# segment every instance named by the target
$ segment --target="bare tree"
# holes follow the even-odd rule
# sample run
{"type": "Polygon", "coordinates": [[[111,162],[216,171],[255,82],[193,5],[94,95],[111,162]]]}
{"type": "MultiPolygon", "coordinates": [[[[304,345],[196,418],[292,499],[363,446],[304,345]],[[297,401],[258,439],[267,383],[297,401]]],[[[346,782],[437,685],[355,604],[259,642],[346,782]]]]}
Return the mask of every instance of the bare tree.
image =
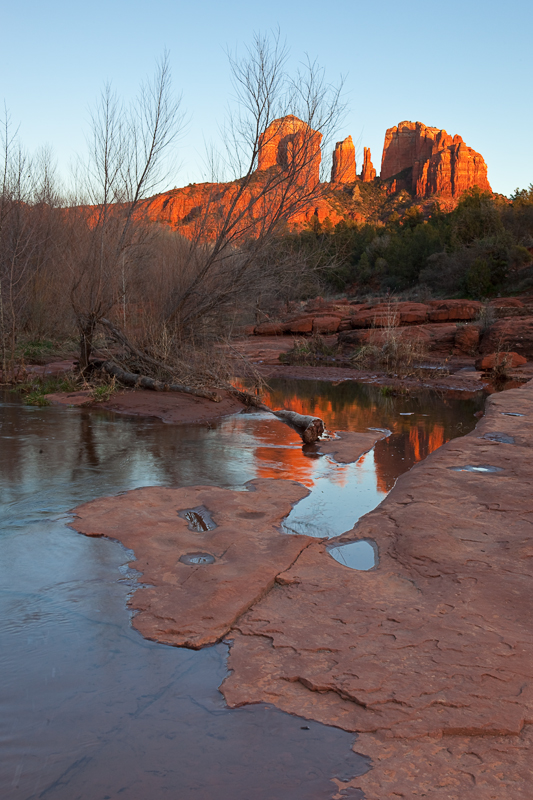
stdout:
{"type": "Polygon", "coordinates": [[[180,251],[179,279],[166,305],[165,326],[175,329],[182,340],[198,329],[201,323],[232,307],[261,278],[262,256],[275,237],[289,227],[321,197],[324,188],[319,177],[320,142],[331,140],[344,109],[341,97],[342,79],[337,87],[327,83],[323,71],[316,62],[308,60],[292,75],[288,69],[288,52],[277,32],[272,36],[257,35],[243,57],[229,56],[236,102],[223,133],[226,153],[216,159],[211,156],[212,163],[224,163],[226,173],[233,173],[237,177],[231,182],[204,185],[202,201],[188,229],[189,243],[186,252],[180,251]]]}
{"type": "Polygon", "coordinates": [[[89,160],[79,171],[82,178],[80,193],[68,212],[69,238],[65,253],[71,276],[70,296],[80,335],[80,370],[88,369],[96,326],[125,295],[130,273],[145,249],[151,233],[138,212],[141,201],[155,191],[166,176],[165,167],[168,152],[179,133],[183,122],[179,99],[173,99],[171,92],[171,78],[167,54],[158,65],[154,78],[143,85],[137,98],[129,107],[125,107],[107,84],[92,118],[92,137],[89,160]]]}
{"type": "Polygon", "coordinates": [[[32,307],[35,287],[47,266],[51,257],[53,242],[52,230],[54,226],[53,214],[58,201],[50,152],[45,149],[32,159],[24,151],[18,140],[17,131],[13,131],[9,115],[6,109],[0,133],[2,168],[0,187],[0,351],[2,371],[5,379],[14,364],[18,337],[22,329],[31,327],[32,307]]]}

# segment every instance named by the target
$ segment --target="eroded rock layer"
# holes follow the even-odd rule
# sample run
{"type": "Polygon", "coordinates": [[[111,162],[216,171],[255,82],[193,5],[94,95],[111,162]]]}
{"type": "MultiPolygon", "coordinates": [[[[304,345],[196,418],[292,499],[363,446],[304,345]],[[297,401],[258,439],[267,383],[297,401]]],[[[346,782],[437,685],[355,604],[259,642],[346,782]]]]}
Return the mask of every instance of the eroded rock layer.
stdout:
{"type": "MultiPolygon", "coordinates": [[[[457,198],[470,187],[477,186],[484,191],[492,191],[487,176],[487,168],[482,156],[464,143],[459,135],[451,136],[444,130],[426,126],[419,122],[404,121],[386,131],[383,151],[380,176],[383,181],[400,176],[399,182],[419,197],[428,197],[435,194],[457,198]]],[[[394,188],[401,188],[399,183],[394,188]]]]}
{"type": "Polygon", "coordinates": [[[364,147],[364,155],[363,166],[362,171],[360,177],[363,182],[370,182],[374,180],[376,176],[376,171],[372,164],[371,157],[371,153],[370,148],[364,147]]]}
{"type": "Polygon", "coordinates": [[[222,686],[228,704],[235,706],[251,702],[270,702],[287,711],[364,734],[357,739],[357,750],[373,757],[374,769],[351,784],[363,788],[367,800],[428,797],[450,800],[529,797],[533,774],[528,754],[533,720],[533,540],[531,523],[533,487],[533,383],[489,398],[486,415],[471,434],[448,443],[400,478],[388,498],[340,540],[371,539],[378,543],[380,568],[366,573],[348,569],[328,556],[324,543],[313,542],[287,571],[277,577],[274,589],[241,618],[234,632],[229,665],[233,671],[222,686]]]}
{"type": "Polygon", "coordinates": [[[306,182],[311,186],[318,183],[321,158],[320,144],[322,139],[322,134],[312,130],[307,124],[293,115],[289,115],[273,121],[261,135],[259,139],[258,169],[262,171],[277,166],[288,171],[295,167],[300,173],[297,180],[306,182]]]}
{"type": "Polygon", "coordinates": [[[333,154],[333,159],[331,177],[331,183],[352,183],[357,180],[356,170],[355,149],[352,138],[353,137],[349,136],[341,142],[337,142],[333,154]]]}

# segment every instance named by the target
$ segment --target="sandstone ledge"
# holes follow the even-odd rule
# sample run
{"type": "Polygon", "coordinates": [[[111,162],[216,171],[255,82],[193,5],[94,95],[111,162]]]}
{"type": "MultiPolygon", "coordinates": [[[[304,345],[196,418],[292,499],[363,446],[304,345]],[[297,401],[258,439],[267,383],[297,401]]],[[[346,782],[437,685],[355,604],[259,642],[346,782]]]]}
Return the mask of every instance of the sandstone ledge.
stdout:
{"type": "MultiPolygon", "coordinates": [[[[173,645],[198,648],[220,641],[228,632],[237,619],[271,590],[279,574],[285,572],[314,539],[304,536],[283,534],[280,528],[282,520],[289,514],[293,505],[309,493],[305,486],[290,480],[258,479],[246,484],[247,492],[208,486],[174,488],[148,487],[134,490],[118,496],[101,498],[76,508],[72,527],[88,536],[105,536],[119,541],[136,554],[135,568],[142,573],[142,587],[137,590],[130,604],[138,612],[132,623],[146,638],[173,645]],[[189,521],[177,513],[206,508],[216,526],[209,530],[191,530],[189,521]],[[183,563],[181,557],[200,552],[214,556],[214,564],[197,566],[183,563]]],[[[341,433],[339,438],[319,443],[320,448],[341,462],[355,461],[387,433],[370,431],[361,433],[341,433]]]]}
{"type": "Polygon", "coordinates": [[[355,748],[373,759],[374,770],[347,783],[336,781],[340,792],[349,787],[362,787],[367,800],[430,798],[437,800],[519,800],[531,797],[533,725],[532,537],[531,533],[533,466],[533,381],[523,387],[490,397],[485,416],[472,434],[449,442],[400,478],[384,502],[339,541],[368,538],[378,542],[380,567],[368,573],[351,571],[328,557],[324,541],[280,535],[276,525],[306,490],[291,481],[254,481],[252,494],[208,487],[143,489],[81,506],[73,526],[84,533],[114,537],[135,550],[143,581],[154,585],[138,590],[131,604],[140,611],[133,623],[148,638],[197,648],[225,636],[232,640],[228,676],[221,688],[230,707],[266,701],[285,711],[359,733],[355,748]],[[180,564],[180,553],[205,548],[175,512],[204,503],[221,529],[207,533],[221,567],[219,575],[180,564]],[[456,471],[467,466],[499,468],[496,472],[456,471]],[[251,576],[245,571],[250,564],[262,567],[251,576]]]}
{"type": "Polygon", "coordinates": [[[234,631],[229,666],[232,672],[221,688],[230,707],[252,702],[270,702],[282,709],[360,733],[356,750],[372,757],[376,768],[350,784],[362,788],[368,800],[402,797],[485,800],[530,798],[533,773],[528,750],[533,736],[533,632],[531,627],[533,575],[532,497],[533,471],[533,384],[488,398],[486,415],[471,434],[448,443],[402,477],[382,504],[340,540],[371,538],[378,543],[380,568],[366,573],[351,571],[328,557],[323,542],[312,542],[264,599],[242,617],[234,631]],[[497,466],[498,472],[455,471],[464,466],[497,466]]]}

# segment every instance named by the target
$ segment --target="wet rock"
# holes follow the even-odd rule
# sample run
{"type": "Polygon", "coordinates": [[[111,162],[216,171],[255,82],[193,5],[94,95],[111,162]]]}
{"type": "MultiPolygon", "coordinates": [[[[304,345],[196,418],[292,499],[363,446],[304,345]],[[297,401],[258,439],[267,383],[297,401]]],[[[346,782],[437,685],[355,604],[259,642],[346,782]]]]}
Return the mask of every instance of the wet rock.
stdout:
{"type": "Polygon", "coordinates": [[[343,431],[338,433],[339,438],[318,441],[318,448],[320,453],[331,456],[334,460],[340,463],[350,463],[358,460],[360,456],[373,448],[377,441],[387,437],[390,432],[384,431],[375,431],[361,432],[343,431]]]}
{"type": "Polygon", "coordinates": [[[292,481],[265,480],[252,481],[247,492],[211,487],[190,487],[175,489],[152,487],[135,490],[116,497],[98,499],[75,509],[76,517],[72,525],[76,530],[89,536],[106,536],[120,541],[136,553],[135,569],[142,573],[142,584],[151,584],[137,590],[130,604],[137,612],[132,624],[147,638],[175,645],[198,648],[222,639],[238,617],[272,588],[278,574],[288,568],[311,540],[301,536],[281,535],[279,528],[282,518],[290,512],[293,504],[307,494],[307,489],[292,481]],[[177,510],[204,506],[217,522],[217,528],[201,533],[189,530],[187,520],[179,517],[177,510]],[[204,551],[214,558],[214,563],[184,563],[182,559],[204,551]]]}
{"type": "Polygon", "coordinates": [[[387,498],[336,543],[367,539],[376,541],[380,555],[379,568],[366,572],[351,571],[327,558],[326,545],[317,541],[304,550],[290,569],[278,577],[276,588],[246,613],[234,628],[229,664],[232,673],[221,686],[229,706],[250,702],[270,702],[284,710],[360,733],[356,748],[373,758],[374,769],[349,784],[363,789],[368,800],[398,797],[446,796],[450,800],[529,797],[531,782],[530,755],[533,713],[533,543],[529,518],[533,472],[533,384],[488,398],[486,413],[474,433],[443,446],[399,479],[387,498]],[[456,464],[489,465],[501,470],[490,474],[451,470],[456,464]],[[492,433],[517,438],[514,445],[483,438],[492,433]],[[524,414],[519,420],[507,414],[524,414]]]}

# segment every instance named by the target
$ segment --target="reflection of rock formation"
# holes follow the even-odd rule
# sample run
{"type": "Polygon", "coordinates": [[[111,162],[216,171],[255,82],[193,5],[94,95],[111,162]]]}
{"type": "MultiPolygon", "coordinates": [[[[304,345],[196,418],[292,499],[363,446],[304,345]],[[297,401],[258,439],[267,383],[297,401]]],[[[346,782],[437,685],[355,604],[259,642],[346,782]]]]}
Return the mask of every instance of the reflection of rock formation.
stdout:
{"type": "MultiPolygon", "coordinates": [[[[365,430],[370,426],[381,424],[393,431],[393,436],[376,443],[374,453],[377,487],[381,492],[388,493],[399,476],[423,459],[455,435],[457,428],[457,412],[452,409],[442,418],[442,410],[437,419],[432,415],[419,419],[415,425],[409,417],[399,416],[392,403],[381,407],[377,397],[368,402],[373,395],[369,388],[367,396],[362,390],[360,398],[354,400],[353,394],[348,391],[343,395],[338,387],[334,390],[328,386],[323,395],[312,389],[307,397],[293,393],[271,391],[265,398],[265,403],[273,408],[282,405],[303,414],[320,416],[331,430],[365,430]],[[330,393],[335,397],[328,397],[330,393]]],[[[260,477],[274,477],[276,473],[282,477],[293,477],[309,486],[313,483],[313,463],[309,463],[307,471],[299,453],[292,450],[276,451],[276,458],[280,463],[272,470],[272,455],[261,448],[267,467],[260,465],[260,477]]],[[[271,443],[276,445],[293,443],[294,436],[290,429],[274,431],[269,427],[269,437],[274,437],[271,443]]],[[[256,449],[256,458],[260,453],[256,449]]]]}
{"type": "Polygon", "coordinates": [[[491,191],[487,176],[487,168],[482,156],[471,148],[466,146],[461,137],[457,135],[452,138],[445,130],[426,126],[419,122],[404,121],[386,131],[381,167],[381,179],[386,180],[404,173],[396,182],[394,188],[407,188],[417,196],[426,197],[436,194],[458,197],[466,190],[476,185],[482,190],[491,191]]]}
{"type": "Polygon", "coordinates": [[[424,459],[451,437],[445,435],[444,427],[438,423],[428,423],[427,427],[419,426],[406,426],[404,431],[395,430],[395,437],[376,442],[374,457],[376,468],[376,476],[378,488],[385,493],[391,490],[399,475],[411,468],[414,464],[424,459]]]}
{"type": "Polygon", "coordinates": [[[356,170],[355,149],[352,138],[353,137],[349,136],[342,141],[336,143],[335,149],[333,155],[333,161],[331,175],[331,183],[354,183],[357,179],[356,170]]]}

